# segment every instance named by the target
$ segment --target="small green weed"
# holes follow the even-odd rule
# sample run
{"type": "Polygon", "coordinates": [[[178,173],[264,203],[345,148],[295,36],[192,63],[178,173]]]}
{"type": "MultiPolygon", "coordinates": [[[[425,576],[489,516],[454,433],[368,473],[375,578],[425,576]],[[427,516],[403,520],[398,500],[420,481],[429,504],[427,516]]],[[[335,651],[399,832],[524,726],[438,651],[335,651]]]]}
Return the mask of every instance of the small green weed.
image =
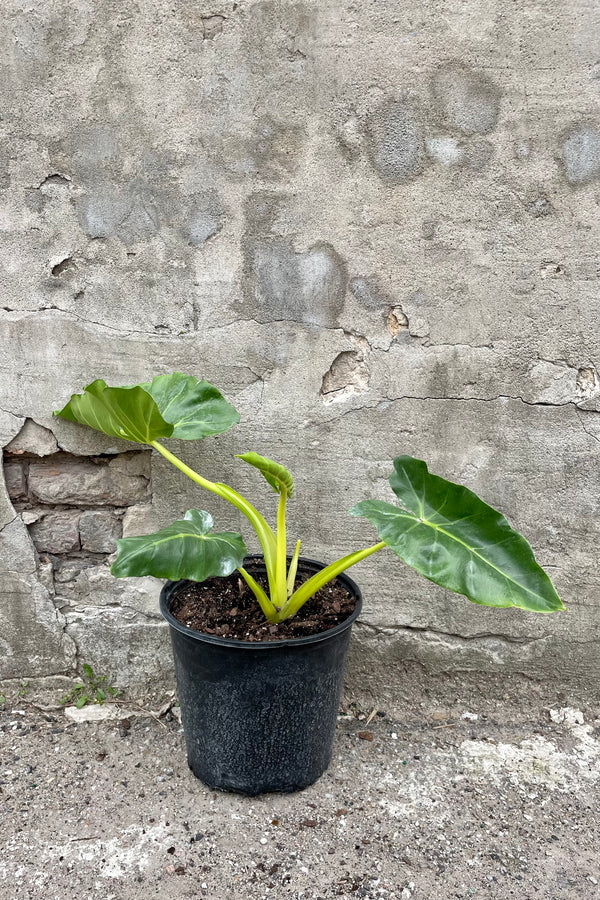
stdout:
{"type": "Polygon", "coordinates": [[[22,682],[16,696],[23,698],[27,696],[30,692],[30,686],[28,681],[22,682]]]}
{"type": "Polygon", "coordinates": [[[0,694],[0,709],[3,709],[6,704],[6,697],[4,694],[0,694]]]}
{"type": "Polygon", "coordinates": [[[92,667],[88,664],[83,664],[83,670],[84,676],[82,682],[76,682],[73,687],[59,702],[64,705],[74,703],[79,710],[87,704],[101,704],[109,697],[115,697],[121,694],[122,692],[108,683],[107,676],[96,676],[93,671],[92,667]]]}

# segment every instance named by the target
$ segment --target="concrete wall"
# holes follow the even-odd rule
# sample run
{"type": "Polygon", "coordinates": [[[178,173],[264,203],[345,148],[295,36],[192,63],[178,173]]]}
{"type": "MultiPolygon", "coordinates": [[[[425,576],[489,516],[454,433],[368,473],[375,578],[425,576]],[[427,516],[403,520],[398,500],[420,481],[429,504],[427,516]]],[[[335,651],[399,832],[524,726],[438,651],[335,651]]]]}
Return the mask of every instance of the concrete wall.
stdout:
{"type": "Polygon", "coordinates": [[[0,496],[0,675],[10,679],[71,672],[84,661],[129,683],[171,676],[169,639],[157,614],[157,582],[112,580],[107,569],[116,536],[154,529],[192,505],[211,508],[220,527],[245,528],[236,513],[197,491],[161,459],[50,417],[50,412],[96,376],[118,385],[179,369],[214,381],[241,412],[242,424],[225,436],[175,449],[209,476],[228,481],[274,510],[257,474],[231,457],[251,448],[286,463],[298,480],[289,531],[302,536],[305,554],[328,560],[374,539],[369,523],[349,518],[345,510],[362,497],[389,498],[390,458],[404,452],[425,458],[434,472],[462,481],[500,509],[526,534],[571,611],[550,617],[478,608],[412,574],[391,553],[375,555],[353,572],[365,590],[366,609],[356,634],[365,667],[390,658],[417,658],[433,669],[490,668],[586,678],[598,673],[600,381],[599,319],[600,75],[597,48],[600,14],[594,2],[463,0],[320,0],[316,2],[184,0],[138,4],[123,0],[51,0],[43,5],[4,0],[1,36],[0,208],[1,254],[0,436],[7,487],[0,496]]]}

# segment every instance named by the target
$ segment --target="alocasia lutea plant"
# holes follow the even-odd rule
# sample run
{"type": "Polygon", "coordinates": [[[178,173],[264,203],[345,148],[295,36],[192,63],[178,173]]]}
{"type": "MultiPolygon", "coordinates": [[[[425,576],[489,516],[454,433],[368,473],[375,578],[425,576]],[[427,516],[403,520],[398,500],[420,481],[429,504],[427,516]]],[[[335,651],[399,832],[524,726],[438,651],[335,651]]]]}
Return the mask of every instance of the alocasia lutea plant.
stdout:
{"type": "Polygon", "coordinates": [[[262,546],[268,581],[267,593],[242,565],[247,552],[242,535],[231,532],[214,532],[210,513],[192,508],[181,519],[153,534],[120,539],[111,572],[118,577],[151,575],[161,578],[201,581],[239,570],[269,621],[276,624],[294,616],[306,601],[341,572],[386,547],[428,579],[481,605],[515,608],[550,613],[564,608],[548,576],[537,563],[530,545],[500,514],[467,488],[430,473],[425,462],[406,455],[395,457],[389,482],[399,505],[377,500],[361,500],[350,511],[350,515],[367,517],[378,533],[379,542],[338,559],[295,588],[300,546],[299,539],[288,567],[286,524],[286,502],[294,493],[293,478],[284,466],[251,451],[237,457],[259,470],[279,498],[275,530],[247,499],[226,484],[210,481],[186,465],[161,443],[162,439],[195,440],[225,432],[240,420],[237,412],[211,383],[180,373],[156,376],[150,383],[111,388],[102,380],[96,380],[54,414],[115,437],[151,446],[198,485],[230,502],[248,518],[262,546]]]}

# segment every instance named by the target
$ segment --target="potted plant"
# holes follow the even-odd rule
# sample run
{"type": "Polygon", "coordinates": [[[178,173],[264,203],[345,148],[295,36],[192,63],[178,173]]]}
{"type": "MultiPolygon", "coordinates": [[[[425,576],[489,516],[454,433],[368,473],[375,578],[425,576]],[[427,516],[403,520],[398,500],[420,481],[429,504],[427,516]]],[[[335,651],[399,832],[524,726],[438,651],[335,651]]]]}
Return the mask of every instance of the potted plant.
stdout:
{"type": "Polygon", "coordinates": [[[549,613],[564,608],[549,578],[536,562],[530,546],[505,519],[470,490],[430,473],[425,462],[409,456],[397,456],[389,482],[400,504],[367,499],[356,504],[349,513],[367,518],[375,527],[379,541],[327,565],[299,558],[300,540],[288,556],[285,507],[294,490],[293,478],[285,467],[252,451],[238,457],[258,470],[279,496],[276,529],[235,489],[194,472],[161,443],[162,439],[195,440],[222,433],[239,421],[239,415],[215,387],[192,376],[174,372],[134,386],[112,387],[97,379],[55,414],[115,437],[151,446],[199,486],[230,502],[250,521],[262,548],[262,556],[248,556],[241,534],[214,531],[210,513],[196,509],[154,534],[121,539],[111,571],[117,577],[151,575],[168,580],[161,593],[160,608],[170,627],[189,766],[209,786],[251,794],[301,789],[316,780],[329,764],[351,626],[361,611],[361,591],[344,571],[386,547],[430,580],[479,604],[549,613]]]}

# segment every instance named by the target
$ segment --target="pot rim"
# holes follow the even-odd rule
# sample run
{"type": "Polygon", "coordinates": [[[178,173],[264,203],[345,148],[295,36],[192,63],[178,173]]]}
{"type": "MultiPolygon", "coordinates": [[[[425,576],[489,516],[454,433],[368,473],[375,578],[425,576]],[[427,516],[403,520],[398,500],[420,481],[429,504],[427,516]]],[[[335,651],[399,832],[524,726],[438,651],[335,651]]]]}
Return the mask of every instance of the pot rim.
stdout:
{"type": "MultiPolygon", "coordinates": [[[[360,589],[354,580],[343,572],[336,576],[356,597],[356,606],[352,613],[342,622],[330,629],[316,634],[298,638],[290,638],[272,641],[262,641],[250,642],[208,634],[186,627],[173,616],[169,609],[169,602],[175,586],[185,579],[178,581],[167,581],[161,590],[159,600],[160,612],[170,626],[187,637],[200,642],[243,650],[252,650],[265,651],[288,647],[305,646],[327,640],[340,634],[350,627],[356,621],[362,610],[362,595],[360,589]]],[[[298,562],[304,562],[323,569],[327,564],[301,556],[298,562]]],[[[261,561],[265,558],[260,554],[249,554],[244,561],[261,561]]],[[[292,560],[288,555],[287,560],[292,560]]]]}

